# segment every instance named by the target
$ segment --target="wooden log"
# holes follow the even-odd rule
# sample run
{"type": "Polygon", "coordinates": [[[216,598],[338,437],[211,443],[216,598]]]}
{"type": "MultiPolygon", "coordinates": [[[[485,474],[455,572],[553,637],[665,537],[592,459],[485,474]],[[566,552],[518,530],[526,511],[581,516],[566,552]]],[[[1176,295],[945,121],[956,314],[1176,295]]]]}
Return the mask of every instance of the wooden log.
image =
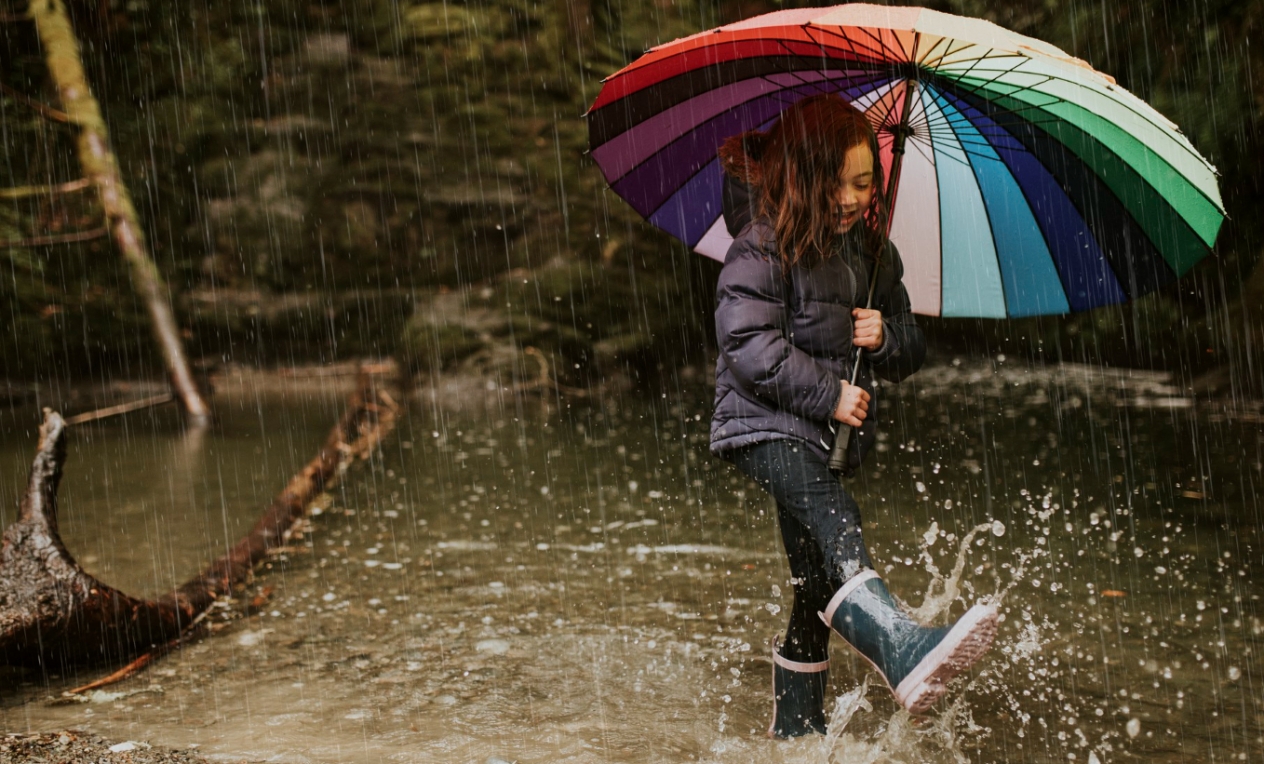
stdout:
{"type": "Polygon", "coordinates": [[[60,415],[46,408],[39,444],[17,522],[7,528],[0,543],[0,661],[13,665],[84,663],[118,663],[161,648],[184,636],[189,628],[214,602],[245,582],[270,550],[283,545],[289,528],[306,514],[312,501],[335,483],[341,473],[357,459],[366,459],[393,427],[397,407],[387,392],[375,388],[366,374],[342,417],[316,454],[264,511],[255,526],[225,554],[171,593],[155,600],[133,597],[98,580],[79,566],[58,535],[56,497],[66,455],[66,424],[60,415]]]}
{"type": "Polygon", "coordinates": [[[149,254],[142,227],[129,192],[121,176],[116,159],[109,145],[108,132],[83,70],[78,43],[62,0],[36,0],[30,4],[30,12],[45,52],[48,68],[69,121],[79,128],[77,154],[85,176],[96,187],[109,229],[129,269],[132,284],[146,305],[154,337],[164,360],[173,388],[193,424],[204,424],[209,420],[210,410],[195,383],[172,310],[167,286],[149,254]]]}

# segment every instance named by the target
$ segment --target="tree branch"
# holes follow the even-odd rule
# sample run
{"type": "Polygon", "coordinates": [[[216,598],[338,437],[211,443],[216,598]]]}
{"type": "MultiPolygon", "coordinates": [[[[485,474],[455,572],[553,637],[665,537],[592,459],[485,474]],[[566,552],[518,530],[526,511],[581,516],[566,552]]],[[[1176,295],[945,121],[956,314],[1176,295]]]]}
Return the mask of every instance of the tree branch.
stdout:
{"type": "Polygon", "coordinates": [[[62,234],[38,236],[14,240],[0,241],[0,249],[26,248],[82,242],[104,237],[109,233],[105,227],[100,227],[84,231],[62,234]]]}
{"type": "Polygon", "coordinates": [[[30,11],[45,52],[47,66],[69,120],[79,127],[78,158],[84,174],[96,187],[107,225],[129,270],[131,281],[147,310],[154,339],[163,357],[171,384],[192,424],[203,425],[209,421],[210,409],[198,388],[189,365],[177,323],[171,307],[169,289],[149,252],[140,219],[109,143],[108,131],[83,69],[78,43],[63,0],[41,0],[31,3],[30,11]]]}
{"type": "Polygon", "coordinates": [[[91,183],[89,179],[85,178],[55,185],[25,186],[6,188],[0,188],[0,199],[16,199],[34,196],[53,195],[78,191],[90,187],[91,183]]]}
{"type": "Polygon", "coordinates": [[[29,107],[47,118],[64,123],[70,122],[70,118],[67,113],[38,102],[21,92],[3,83],[0,83],[0,91],[29,107]]]}
{"type": "Polygon", "coordinates": [[[163,404],[174,400],[174,396],[170,393],[165,393],[160,395],[126,403],[107,407],[65,418],[66,425],[75,425],[123,414],[163,404]]]}

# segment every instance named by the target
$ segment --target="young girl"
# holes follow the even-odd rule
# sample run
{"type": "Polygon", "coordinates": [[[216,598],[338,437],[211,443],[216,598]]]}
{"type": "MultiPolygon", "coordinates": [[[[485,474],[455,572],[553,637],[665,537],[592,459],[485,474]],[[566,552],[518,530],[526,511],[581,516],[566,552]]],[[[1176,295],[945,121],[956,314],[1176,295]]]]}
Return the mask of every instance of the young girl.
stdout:
{"type": "Polygon", "coordinates": [[[824,699],[831,628],[875,667],[905,709],[922,714],[944,693],[946,682],[981,657],[996,631],[996,610],[976,604],[953,627],[922,627],[901,610],[873,568],[862,537],[859,507],[826,466],[839,422],[854,428],[845,474],[854,471],[874,441],[872,373],[894,383],[919,370],[925,355],[925,339],[912,317],[899,254],[887,239],[876,137],[865,116],[836,94],[809,97],[788,108],[769,132],[751,132],[728,139],[719,152],[726,173],[749,188],[750,221],[736,235],[719,278],[716,325],[719,347],[711,451],[729,460],[773,495],[793,582],[794,602],[784,640],[773,642],[774,717],[768,733],[781,738],[825,731],[824,699]],[[847,382],[859,348],[865,352],[856,385],[847,382]],[[864,307],[874,267],[879,272],[871,310],[864,307]]]}

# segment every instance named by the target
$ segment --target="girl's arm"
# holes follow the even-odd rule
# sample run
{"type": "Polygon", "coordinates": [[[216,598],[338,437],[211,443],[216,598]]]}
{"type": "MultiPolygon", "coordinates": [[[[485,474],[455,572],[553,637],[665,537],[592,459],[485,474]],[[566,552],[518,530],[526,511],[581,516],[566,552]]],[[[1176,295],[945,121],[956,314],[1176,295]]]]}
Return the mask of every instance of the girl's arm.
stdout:
{"type": "Polygon", "coordinates": [[[790,343],[786,337],[786,284],[772,254],[768,260],[740,241],[731,252],[720,275],[717,290],[718,304],[715,315],[718,344],[727,366],[742,387],[801,417],[818,421],[831,419],[840,400],[841,381],[810,356],[790,343]]]}
{"type": "Polygon", "coordinates": [[[899,382],[920,369],[925,359],[926,345],[924,333],[916,323],[907,292],[902,283],[904,270],[898,251],[893,244],[888,244],[884,264],[892,268],[892,281],[880,280],[880,286],[887,287],[884,294],[879,296],[877,303],[881,308],[884,318],[884,344],[876,350],[866,353],[865,357],[876,375],[888,381],[899,382]]]}

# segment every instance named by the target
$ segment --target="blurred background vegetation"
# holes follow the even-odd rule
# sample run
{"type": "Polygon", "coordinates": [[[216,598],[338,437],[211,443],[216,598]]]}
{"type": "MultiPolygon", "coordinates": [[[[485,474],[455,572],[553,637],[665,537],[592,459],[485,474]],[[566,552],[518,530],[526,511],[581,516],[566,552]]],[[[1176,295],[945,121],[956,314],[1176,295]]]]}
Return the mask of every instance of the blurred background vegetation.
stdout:
{"type": "MultiPolygon", "coordinates": [[[[712,354],[712,290],[718,267],[647,226],[610,191],[588,157],[583,113],[605,77],[651,46],[725,22],[793,5],[757,0],[480,0],[436,2],[405,0],[68,0],[89,73],[159,266],[168,279],[190,353],[205,369],[226,362],[269,365],[394,355],[423,375],[464,370],[528,380],[546,372],[559,384],[579,388],[613,380],[645,380],[705,368],[712,354]]],[[[1215,254],[1177,285],[1135,303],[1077,316],[1007,322],[926,320],[933,345],[949,352],[980,352],[1174,369],[1205,386],[1234,391],[1264,386],[1264,290],[1261,155],[1264,120],[1264,1],[1123,0],[1112,4],[1046,0],[961,0],[923,4],[992,21],[1051,42],[1105,71],[1179,125],[1222,174],[1222,192],[1230,213],[1215,254]]],[[[0,345],[0,380],[161,375],[142,308],[108,239],[94,234],[101,224],[91,190],[0,198],[0,345]]],[[[0,188],[47,185],[79,179],[72,128],[40,105],[58,106],[23,2],[0,1],[0,188]]]]}

